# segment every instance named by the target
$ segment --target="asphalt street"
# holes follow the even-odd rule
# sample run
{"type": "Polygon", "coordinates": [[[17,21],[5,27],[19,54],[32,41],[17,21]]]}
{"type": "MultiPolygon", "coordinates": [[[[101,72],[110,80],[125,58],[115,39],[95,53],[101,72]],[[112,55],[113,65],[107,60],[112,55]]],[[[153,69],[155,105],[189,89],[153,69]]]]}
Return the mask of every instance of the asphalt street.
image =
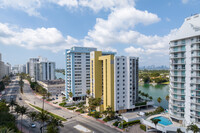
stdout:
{"type": "MultiPolygon", "coordinates": [[[[67,119],[67,121],[63,123],[64,125],[64,127],[60,129],[61,133],[82,133],[85,131],[81,129],[86,129],[91,133],[119,133],[119,131],[94,120],[86,118],[85,117],[69,111],[68,110],[57,107],[54,106],[45,102],[44,103],[44,109],[50,112],[63,117],[67,119]],[[83,127],[81,128],[75,128],[77,125],[83,127]]],[[[27,104],[29,103],[42,108],[43,102],[43,101],[36,96],[31,89],[29,84],[28,81],[24,80],[23,95],[19,93],[19,89],[18,80],[20,79],[13,79],[11,84],[10,85],[6,90],[6,94],[2,97],[7,101],[9,102],[12,97],[18,104],[26,106],[30,110],[34,110],[27,104]],[[23,100],[19,100],[19,97],[23,98],[21,99],[23,100]]],[[[37,127],[38,128],[32,128],[30,129],[28,125],[26,124],[25,124],[28,118],[26,119],[24,119],[23,126],[28,129],[32,130],[31,132],[37,133],[41,132],[39,130],[39,123],[37,127]]]]}
{"type": "MultiPolygon", "coordinates": [[[[13,99],[15,101],[21,106],[23,105],[28,108],[29,112],[30,111],[33,109],[31,108],[22,100],[19,100],[19,97],[22,97],[20,93],[19,92],[19,87],[18,80],[16,78],[12,78],[12,79],[11,83],[7,86],[5,90],[5,94],[1,96],[1,99],[5,99],[8,103],[13,99]]],[[[25,114],[23,117],[22,123],[23,131],[26,132],[35,133],[40,132],[39,127],[39,123],[35,122],[35,124],[38,126],[35,128],[31,128],[30,126],[31,122],[27,116],[25,114]]],[[[17,119],[18,127],[21,127],[21,117],[18,117],[17,119]]],[[[14,113],[16,116],[18,115],[14,113]]],[[[13,109],[14,111],[14,108],[13,109]]]]}

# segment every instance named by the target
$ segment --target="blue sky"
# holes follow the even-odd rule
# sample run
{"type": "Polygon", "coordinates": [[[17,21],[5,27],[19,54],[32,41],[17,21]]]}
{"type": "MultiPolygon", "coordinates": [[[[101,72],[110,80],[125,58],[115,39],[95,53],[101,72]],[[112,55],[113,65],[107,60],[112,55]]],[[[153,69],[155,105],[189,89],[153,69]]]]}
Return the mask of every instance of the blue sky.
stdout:
{"type": "Polygon", "coordinates": [[[44,56],[50,60],[56,62],[57,68],[64,68],[65,63],[64,56],[64,50],[74,46],[79,46],[96,47],[100,50],[116,51],[120,55],[140,56],[140,66],[153,65],[169,65],[168,44],[172,35],[182,24],[185,18],[191,16],[191,14],[200,13],[199,4],[200,6],[200,1],[196,0],[116,0],[36,0],[0,0],[0,51],[3,56],[3,61],[9,62],[13,65],[18,64],[25,64],[30,57],[44,56]]]}

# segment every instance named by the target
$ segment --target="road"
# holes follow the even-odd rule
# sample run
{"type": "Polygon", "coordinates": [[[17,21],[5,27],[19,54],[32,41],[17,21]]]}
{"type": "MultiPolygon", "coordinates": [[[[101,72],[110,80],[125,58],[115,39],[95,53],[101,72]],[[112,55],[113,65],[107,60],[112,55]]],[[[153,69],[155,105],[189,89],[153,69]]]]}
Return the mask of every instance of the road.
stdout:
{"type": "MultiPolygon", "coordinates": [[[[64,125],[64,127],[60,129],[61,133],[80,133],[87,132],[83,130],[86,130],[91,133],[119,133],[119,131],[94,120],[86,118],[85,117],[69,111],[68,110],[57,107],[56,107],[45,102],[44,103],[44,109],[50,112],[63,117],[67,119],[67,121],[63,123],[64,125]],[[75,127],[79,127],[80,128],[75,128],[75,127]]],[[[30,103],[34,105],[42,108],[43,102],[43,101],[36,96],[31,89],[29,84],[28,81],[24,80],[23,94],[22,96],[19,92],[19,87],[17,82],[16,79],[13,79],[11,85],[6,91],[6,98],[9,102],[9,95],[13,95],[14,99],[21,105],[24,105],[28,107],[28,105],[26,104],[30,103]],[[23,98],[21,99],[23,100],[19,100],[19,97],[23,98]]],[[[34,110],[30,107],[29,105],[29,110],[34,110]]]]}
{"type": "MultiPolygon", "coordinates": [[[[1,96],[1,99],[5,99],[7,103],[8,102],[9,103],[12,99],[18,103],[18,104],[22,106],[23,105],[27,107],[29,111],[30,110],[31,110],[33,109],[29,107],[23,100],[19,100],[19,97],[22,97],[20,93],[19,94],[19,89],[18,80],[16,78],[12,78],[12,79],[11,83],[7,86],[5,90],[5,94],[1,96]]],[[[39,128],[39,125],[38,127],[38,128],[31,128],[30,126],[30,122],[29,118],[25,115],[23,118],[22,123],[22,127],[24,132],[36,133],[40,131],[39,128]]],[[[17,119],[18,127],[20,127],[21,129],[21,124],[20,126],[21,120],[20,122],[21,118],[22,117],[18,117],[17,119]]],[[[38,126],[39,124],[40,123],[36,123],[38,126]]]]}

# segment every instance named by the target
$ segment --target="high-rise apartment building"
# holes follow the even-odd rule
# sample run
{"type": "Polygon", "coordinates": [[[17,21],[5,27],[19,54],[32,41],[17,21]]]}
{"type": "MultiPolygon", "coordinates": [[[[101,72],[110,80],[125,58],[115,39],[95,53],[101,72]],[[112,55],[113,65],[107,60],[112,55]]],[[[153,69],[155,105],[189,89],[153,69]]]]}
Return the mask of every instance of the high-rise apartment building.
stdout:
{"type": "Polygon", "coordinates": [[[114,69],[114,54],[116,53],[110,53],[109,55],[107,52],[105,56],[101,51],[92,51],[90,55],[91,62],[90,63],[90,70],[91,86],[90,90],[91,92],[91,96],[95,98],[101,98],[102,100],[102,104],[100,108],[101,111],[106,110],[106,109],[108,106],[112,108],[113,111],[114,109],[114,69]]]}
{"type": "Polygon", "coordinates": [[[2,60],[2,56],[0,52],[0,79],[1,79],[5,76],[10,74],[10,67],[11,67],[9,63],[5,64],[2,60]]]}
{"type": "Polygon", "coordinates": [[[100,51],[91,52],[90,58],[91,60],[90,74],[91,80],[91,96],[95,98],[101,98],[102,100],[102,104],[100,107],[101,111],[105,110],[108,106],[112,108],[112,110],[122,113],[135,108],[135,103],[137,102],[138,98],[138,58],[134,57],[115,56],[114,57],[115,53],[109,52],[103,53],[100,51]]]}
{"type": "Polygon", "coordinates": [[[173,38],[170,43],[170,92],[169,109],[170,117],[174,120],[187,126],[188,124],[195,123],[200,127],[200,15],[198,14],[193,16],[186,18],[182,26],[177,32],[173,38]]]}
{"type": "Polygon", "coordinates": [[[65,56],[66,55],[65,59],[66,59],[65,78],[66,83],[65,84],[66,98],[69,98],[69,92],[72,92],[73,96],[73,100],[79,100],[85,97],[86,95],[86,90],[89,89],[90,89],[90,53],[91,51],[95,51],[97,50],[96,48],[78,47],[73,47],[70,49],[66,50],[65,56]]]}
{"type": "Polygon", "coordinates": [[[131,57],[119,56],[115,56],[114,63],[114,80],[115,86],[114,84],[115,96],[115,111],[121,112],[119,113],[126,112],[127,110],[131,110],[135,108],[135,104],[138,100],[138,72],[139,58],[137,57],[131,57]]]}
{"type": "Polygon", "coordinates": [[[27,66],[26,72],[33,78],[37,81],[38,80],[54,80],[55,78],[55,62],[48,61],[46,58],[38,57],[40,58],[30,58],[29,61],[26,66],[27,66]]]}

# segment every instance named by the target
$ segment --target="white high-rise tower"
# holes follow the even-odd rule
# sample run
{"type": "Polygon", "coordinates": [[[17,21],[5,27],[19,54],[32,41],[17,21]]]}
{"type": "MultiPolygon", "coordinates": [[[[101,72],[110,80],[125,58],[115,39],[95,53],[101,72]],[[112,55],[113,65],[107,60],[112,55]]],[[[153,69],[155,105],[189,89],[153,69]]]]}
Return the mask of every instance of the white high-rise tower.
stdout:
{"type": "Polygon", "coordinates": [[[200,14],[199,14],[186,18],[182,26],[176,33],[170,42],[170,92],[169,109],[170,117],[174,120],[186,126],[192,123],[197,124],[200,128],[200,14]]]}

